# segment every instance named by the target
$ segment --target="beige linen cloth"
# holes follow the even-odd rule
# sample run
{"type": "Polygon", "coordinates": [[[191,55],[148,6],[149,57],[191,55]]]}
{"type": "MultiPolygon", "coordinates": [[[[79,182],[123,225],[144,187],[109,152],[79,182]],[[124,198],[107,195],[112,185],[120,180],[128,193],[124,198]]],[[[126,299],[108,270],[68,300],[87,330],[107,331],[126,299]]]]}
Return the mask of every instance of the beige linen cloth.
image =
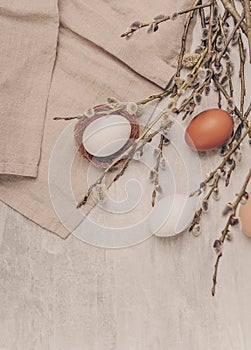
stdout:
{"type": "MultiPolygon", "coordinates": [[[[57,139],[68,122],[52,120],[54,115],[72,115],[82,113],[88,107],[103,103],[109,95],[124,101],[135,101],[146,97],[163,89],[175,70],[182,31],[185,16],[180,16],[177,20],[162,24],[159,31],[151,35],[147,35],[144,29],[137,33],[128,41],[119,37],[134,20],[150,20],[159,13],[169,14],[192,5],[193,0],[182,0],[178,2],[162,0],[127,0],[123,1],[113,0],[0,0],[0,45],[1,49],[0,62],[0,115],[0,199],[36,223],[66,239],[69,232],[61,223],[53,209],[48,188],[48,165],[51,153],[57,139]]],[[[86,161],[81,161],[82,171],[87,167],[86,161]]]]}

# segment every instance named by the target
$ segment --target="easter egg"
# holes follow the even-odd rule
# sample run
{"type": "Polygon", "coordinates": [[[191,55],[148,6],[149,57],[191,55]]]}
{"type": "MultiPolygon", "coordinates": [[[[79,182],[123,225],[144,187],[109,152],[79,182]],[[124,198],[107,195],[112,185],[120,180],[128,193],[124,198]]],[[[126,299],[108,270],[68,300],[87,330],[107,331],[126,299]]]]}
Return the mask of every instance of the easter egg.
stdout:
{"type": "MultiPolygon", "coordinates": [[[[90,117],[84,116],[76,123],[74,130],[74,139],[76,147],[80,156],[86,159],[95,166],[101,168],[106,168],[117,158],[126,151],[139,136],[140,128],[135,116],[127,112],[127,111],[123,106],[119,109],[110,113],[110,107],[104,104],[93,107],[94,115],[90,117]]],[[[126,161],[126,156],[117,162],[114,166],[115,167],[126,161]]]]}
{"type": "Polygon", "coordinates": [[[95,120],[87,126],[83,133],[82,140],[83,145],[87,152],[92,155],[96,157],[107,157],[115,153],[123,147],[127,142],[130,136],[131,132],[131,126],[129,121],[124,116],[113,114],[115,115],[110,115],[104,116],[95,120]]]}
{"type": "Polygon", "coordinates": [[[152,234],[159,237],[168,237],[176,235],[186,230],[193,220],[195,209],[196,211],[197,197],[190,197],[185,194],[175,194],[173,195],[169,195],[158,200],[149,218],[149,227],[152,234]]]}
{"type": "Polygon", "coordinates": [[[195,116],[188,126],[185,133],[185,140],[189,147],[195,150],[200,151],[205,151],[213,149],[221,146],[228,141],[233,131],[233,127],[234,125],[232,117],[225,111],[217,108],[213,108],[202,112],[195,116]]]}
{"type": "Polygon", "coordinates": [[[251,193],[249,193],[249,197],[246,203],[246,204],[240,206],[239,214],[242,230],[242,231],[246,236],[251,237],[251,193]]]}

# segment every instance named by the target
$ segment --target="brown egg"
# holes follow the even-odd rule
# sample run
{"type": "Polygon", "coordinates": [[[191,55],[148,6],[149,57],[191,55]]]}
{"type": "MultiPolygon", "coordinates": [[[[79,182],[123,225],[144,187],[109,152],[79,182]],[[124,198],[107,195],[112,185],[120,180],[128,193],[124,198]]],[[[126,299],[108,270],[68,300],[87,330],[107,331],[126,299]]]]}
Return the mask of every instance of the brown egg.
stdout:
{"type": "Polygon", "coordinates": [[[251,193],[249,193],[249,199],[248,199],[246,204],[240,206],[239,215],[241,223],[242,230],[245,235],[249,237],[251,237],[251,193]]]}
{"type": "Polygon", "coordinates": [[[205,151],[213,149],[219,147],[225,143],[230,137],[232,133],[233,129],[233,120],[231,116],[225,111],[220,109],[215,108],[213,109],[205,110],[199,114],[191,121],[186,130],[185,137],[186,142],[192,149],[200,151],[205,151]]]}

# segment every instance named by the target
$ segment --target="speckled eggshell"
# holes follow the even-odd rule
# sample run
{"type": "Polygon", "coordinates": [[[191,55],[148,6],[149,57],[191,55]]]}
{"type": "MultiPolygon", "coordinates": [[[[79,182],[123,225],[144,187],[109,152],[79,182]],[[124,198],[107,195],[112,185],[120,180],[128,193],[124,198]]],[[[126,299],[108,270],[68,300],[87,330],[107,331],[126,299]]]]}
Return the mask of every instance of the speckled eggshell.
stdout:
{"type": "Polygon", "coordinates": [[[189,147],[195,150],[200,151],[204,151],[211,150],[218,147],[222,146],[230,137],[232,133],[234,124],[231,116],[225,111],[220,109],[215,108],[213,109],[205,110],[199,114],[191,121],[186,130],[185,135],[185,140],[189,147]]]}
{"type": "Polygon", "coordinates": [[[240,206],[239,215],[241,223],[242,231],[246,236],[251,237],[251,193],[249,193],[249,199],[248,199],[246,204],[240,206]]]}

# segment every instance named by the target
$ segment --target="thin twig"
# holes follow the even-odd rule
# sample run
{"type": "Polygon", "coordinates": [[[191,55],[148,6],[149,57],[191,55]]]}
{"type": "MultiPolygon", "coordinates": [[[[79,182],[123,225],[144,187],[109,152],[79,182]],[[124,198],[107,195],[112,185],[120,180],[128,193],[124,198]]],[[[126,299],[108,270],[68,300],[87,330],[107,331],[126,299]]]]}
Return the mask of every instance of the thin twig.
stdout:
{"type": "Polygon", "coordinates": [[[221,109],[222,108],[221,99],[222,101],[220,89],[218,92],[218,108],[221,109]]]}
{"type": "Polygon", "coordinates": [[[250,0],[243,0],[244,6],[245,17],[246,21],[247,29],[247,36],[249,47],[249,52],[250,62],[251,64],[251,21],[250,4],[250,0]]]}
{"type": "Polygon", "coordinates": [[[154,100],[159,99],[163,99],[165,97],[169,96],[173,91],[173,87],[169,89],[158,94],[156,94],[152,95],[147,98],[144,99],[137,102],[138,105],[142,104],[146,104],[154,100]]]}
{"type": "MultiPolygon", "coordinates": [[[[222,3],[225,9],[231,14],[234,19],[236,23],[239,22],[241,17],[235,8],[232,4],[230,0],[221,0],[222,3]]],[[[240,26],[243,32],[247,35],[247,26],[243,21],[242,23],[241,21],[240,26]]]]}
{"type": "Polygon", "coordinates": [[[159,185],[159,172],[160,162],[162,157],[162,153],[164,140],[164,136],[162,133],[160,136],[160,141],[158,146],[159,152],[159,153],[157,156],[156,163],[154,168],[155,172],[154,187],[152,194],[152,207],[154,207],[156,199],[156,198],[158,191],[157,189],[159,185]]]}
{"type": "MultiPolygon", "coordinates": [[[[228,79],[230,96],[233,97],[234,90],[233,85],[231,70],[231,65],[230,61],[227,61],[226,64],[226,74],[228,79]]],[[[219,15],[218,17],[221,29],[221,33],[223,38],[224,47],[223,52],[224,50],[224,54],[230,42],[231,41],[227,39],[223,26],[223,22],[221,16],[219,15]]],[[[231,40],[237,28],[230,34],[231,40]]],[[[219,101],[221,98],[221,93],[220,91],[218,92],[219,96],[219,101]]],[[[221,58],[220,56],[219,60],[219,62],[221,58]]],[[[219,108],[221,108],[220,106],[219,108]]]]}
{"type": "Polygon", "coordinates": [[[210,84],[212,77],[212,72],[197,88],[192,91],[191,95],[184,100],[178,110],[177,113],[179,113],[184,110],[187,105],[194,99],[194,95],[197,93],[202,93],[206,87],[207,86],[210,84]]]}
{"type": "MultiPolygon", "coordinates": [[[[232,210],[227,222],[223,230],[222,231],[220,238],[218,239],[221,244],[223,244],[229,232],[229,228],[231,225],[231,218],[236,215],[236,212],[239,205],[245,192],[246,192],[246,189],[251,177],[251,168],[250,168],[240,191],[236,199],[231,205],[232,210]]],[[[214,268],[213,281],[213,285],[211,290],[213,297],[215,294],[217,281],[218,269],[220,259],[222,256],[222,252],[217,256],[216,263],[214,268]]]]}
{"type": "MultiPolygon", "coordinates": [[[[218,187],[219,180],[220,178],[220,176],[217,172],[214,177],[214,180],[212,184],[210,185],[210,189],[206,195],[204,196],[203,201],[208,201],[213,193],[215,189],[219,188],[218,187]]],[[[202,207],[200,207],[200,208],[196,210],[192,223],[190,226],[189,231],[191,232],[196,224],[198,224],[203,211],[202,207]]],[[[200,193],[201,193],[201,189],[197,192],[200,193]]]]}
{"type": "Polygon", "coordinates": [[[213,281],[213,285],[211,291],[213,297],[215,295],[217,280],[218,269],[220,260],[221,256],[222,258],[222,253],[221,253],[219,254],[218,254],[214,268],[213,281]]]}
{"type": "MultiPolygon", "coordinates": [[[[130,28],[125,32],[121,34],[121,37],[127,37],[131,35],[136,31],[142,28],[150,26],[153,23],[158,26],[159,24],[169,20],[173,17],[170,15],[166,15],[159,19],[153,21],[144,23],[145,22],[140,22],[137,27],[130,28]]],[[[190,12],[196,10],[207,7],[211,5],[211,0],[209,3],[193,6],[190,8],[183,10],[177,12],[177,16],[182,15],[190,12]]],[[[197,4],[200,1],[196,1],[197,4]]]]}
{"type": "Polygon", "coordinates": [[[250,103],[245,113],[244,112],[244,117],[246,120],[251,111],[251,103],[250,103]]]}
{"type": "Polygon", "coordinates": [[[238,43],[239,47],[240,63],[239,74],[241,87],[240,106],[240,111],[242,115],[243,113],[244,107],[244,103],[246,91],[245,86],[245,70],[244,72],[245,66],[245,58],[244,47],[242,39],[240,35],[239,34],[238,43]]]}
{"type": "Polygon", "coordinates": [[[221,59],[230,43],[233,37],[243,21],[244,17],[244,12],[237,23],[236,23],[234,28],[228,37],[227,41],[226,42],[224,47],[219,56],[219,59],[221,59]]]}
{"type": "MultiPolygon", "coordinates": [[[[198,71],[198,70],[204,61],[204,60],[207,55],[208,51],[208,47],[206,47],[202,52],[199,59],[193,68],[191,72],[191,74],[193,77],[194,78],[190,80],[192,81],[185,81],[180,88],[182,90],[186,90],[192,83],[196,78],[196,74],[198,71]]],[[[214,43],[220,30],[220,27],[218,27],[212,38],[212,44],[214,43]]],[[[178,94],[173,98],[174,106],[176,107],[178,101],[180,96],[178,94]]],[[[224,21],[226,19],[228,15],[226,11],[223,16],[224,21]]]]}
{"type": "Polygon", "coordinates": [[[210,14],[209,18],[208,33],[208,46],[207,44],[208,50],[208,54],[207,52],[208,57],[207,60],[209,61],[211,59],[212,53],[212,28],[214,17],[214,9],[215,3],[213,0],[212,3],[210,6],[210,14]]]}
{"type": "Polygon", "coordinates": [[[206,27],[205,16],[205,12],[203,8],[202,8],[198,10],[200,11],[199,12],[201,21],[201,27],[204,28],[206,27]]]}
{"type": "MultiPolygon", "coordinates": [[[[231,98],[229,94],[228,94],[226,90],[219,81],[217,77],[213,76],[213,80],[216,86],[222,93],[227,100],[229,100],[231,98]]],[[[247,120],[243,116],[241,112],[235,104],[234,111],[235,113],[246,128],[249,128],[249,124],[247,120]]]]}
{"type": "MultiPolygon", "coordinates": [[[[182,34],[181,45],[181,49],[179,54],[177,70],[176,75],[178,77],[180,76],[180,72],[182,67],[182,63],[186,47],[186,43],[188,32],[189,27],[192,19],[194,15],[195,10],[192,10],[189,14],[184,25],[183,36],[182,34]]],[[[193,7],[198,5],[197,4],[202,0],[196,0],[193,5],[193,7]]],[[[202,8],[199,9],[202,10],[202,8]]]]}
{"type": "Polygon", "coordinates": [[[232,99],[234,94],[234,90],[233,83],[231,73],[231,64],[230,62],[226,62],[226,73],[228,78],[229,84],[229,90],[230,96],[232,99]]]}
{"type": "MultiPolygon", "coordinates": [[[[238,149],[240,145],[249,133],[251,130],[251,126],[249,126],[245,131],[242,136],[236,143],[233,147],[233,148],[229,150],[220,163],[214,170],[210,172],[203,182],[204,185],[208,184],[215,176],[217,174],[218,170],[222,170],[227,163],[233,153],[238,149]]],[[[201,190],[200,191],[200,187],[190,194],[190,198],[191,197],[195,195],[200,194],[201,190]]]]}
{"type": "Polygon", "coordinates": [[[53,120],[65,120],[67,121],[75,119],[81,119],[85,117],[84,115],[78,115],[74,116],[68,116],[64,117],[58,116],[53,117],[53,120]]]}

